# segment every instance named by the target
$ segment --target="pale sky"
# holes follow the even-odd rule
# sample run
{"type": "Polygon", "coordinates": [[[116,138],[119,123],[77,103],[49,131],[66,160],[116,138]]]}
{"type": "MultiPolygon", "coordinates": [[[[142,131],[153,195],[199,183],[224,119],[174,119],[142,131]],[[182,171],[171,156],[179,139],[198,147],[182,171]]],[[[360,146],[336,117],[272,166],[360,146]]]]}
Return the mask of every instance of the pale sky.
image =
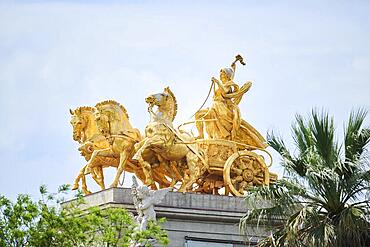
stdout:
{"type": "MultiPolygon", "coordinates": [[[[149,119],[144,98],[151,93],[161,92],[165,86],[169,86],[177,97],[179,108],[176,124],[187,120],[201,105],[207,94],[211,76],[218,76],[220,68],[229,66],[236,54],[242,54],[248,61],[247,66],[237,68],[235,80],[240,85],[249,79],[253,81],[253,87],[244,97],[240,105],[242,116],[265,136],[267,132],[273,130],[280,133],[289,142],[291,124],[296,113],[306,115],[314,107],[327,109],[335,117],[340,135],[343,123],[352,108],[363,107],[370,110],[370,1],[313,1],[304,1],[0,1],[0,154],[1,160],[0,193],[13,198],[21,192],[37,195],[38,185],[45,184],[52,190],[63,183],[72,183],[80,168],[85,164],[77,149],[78,145],[72,138],[69,109],[85,105],[94,106],[97,102],[107,99],[115,99],[127,108],[133,125],[142,131],[149,119]]],[[[275,158],[272,170],[282,174],[278,156],[271,150],[275,158]]],[[[111,183],[114,169],[106,179],[107,186],[111,183]]],[[[92,190],[96,189],[89,180],[92,190]]]]}

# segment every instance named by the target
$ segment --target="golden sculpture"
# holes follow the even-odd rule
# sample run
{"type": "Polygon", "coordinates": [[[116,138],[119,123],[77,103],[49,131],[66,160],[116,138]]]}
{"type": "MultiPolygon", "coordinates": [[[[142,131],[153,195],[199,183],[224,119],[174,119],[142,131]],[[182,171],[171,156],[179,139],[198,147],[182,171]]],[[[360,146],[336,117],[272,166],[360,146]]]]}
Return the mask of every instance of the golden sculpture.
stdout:
{"type": "MultiPolygon", "coordinates": [[[[89,161],[94,150],[99,149],[105,149],[109,147],[109,144],[105,137],[99,131],[95,120],[93,115],[95,110],[93,107],[80,107],[73,111],[71,109],[70,112],[72,116],[71,123],[73,127],[73,139],[81,144],[79,150],[84,157],[86,161],[89,161]]],[[[101,188],[101,189],[105,189],[103,173],[102,168],[114,162],[110,160],[101,159],[94,161],[89,172],[97,183],[101,188]]],[[[82,179],[82,189],[85,194],[91,193],[87,188],[86,180],[85,176],[87,172],[86,169],[86,164],[80,171],[74,183],[73,189],[77,189],[79,181],[82,179]]]]}
{"type": "Polygon", "coordinates": [[[137,151],[133,158],[138,160],[143,169],[146,179],[144,184],[153,186],[154,182],[152,175],[152,168],[153,160],[157,161],[160,166],[164,166],[164,171],[169,171],[167,176],[172,177],[172,173],[178,173],[182,174],[183,178],[182,184],[179,190],[181,192],[187,191],[196,181],[204,167],[201,162],[197,162],[202,158],[201,153],[198,149],[193,137],[189,134],[183,131],[175,130],[172,123],[177,113],[177,107],[176,98],[168,87],[162,93],[151,95],[145,99],[149,106],[148,110],[152,119],[145,129],[145,137],[142,142],[137,145],[137,151]],[[182,166],[182,163],[186,164],[187,170],[180,170],[175,167],[182,166]],[[172,162],[175,166],[172,165],[173,172],[169,165],[172,162]],[[156,112],[152,111],[155,105],[157,108],[156,112]]]}
{"type": "Polygon", "coordinates": [[[195,115],[195,121],[183,124],[176,128],[172,125],[177,113],[177,105],[176,98],[173,93],[167,86],[162,93],[150,95],[145,100],[148,105],[148,111],[150,118],[143,137],[138,130],[131,126],[126,109],[118,103],[111,100],[100,102],[94,107],[80,107],[72,112],[73,139],[81,143],[79,150],[87,162],[75,180],[74,189],[78,188],[80,179],[82,182],[82,189],[85,194],[91,193],[87,188],[85,175],[91,174],[101,189],[105,189],[103,168],[111,166],[117,168],[117,173],[111,187],[117,187],[121,175],[124,170],[135,174],[146,185],[150,186],[154,189],[171,187],[180,192],[193,192],[242,196],[249,187],[259,185],[267,185],[277,180],[277,175],[269,172],[268,168],[272,162],[271,156],[265,149],[267,145],[262,135],[242,118],[240,113],[239,104],[243,96],[253,84],[249,81],[240,87],[233,81],[237,62],[246,65],[239,54],[229,68],[220,69],[220,81],[212,77],[211,82],[214,93],[212,104],[209,108],[198,110],[195,115]],[[197,138],[180,128],[180,126],[194,122],[198,132],[197,138]],[[265,158],[269,158],[270,164],[266,165],[265,158]]]}
{"type": "Polygon", "coordinates": [[[213,77],[212,78],[212,85],[214,89],[214,94],[212,106],[207,109],[202,109],[195,114],[196,124],[199,134],[198,138],[203,139],[204,137],[204,124],[206,127],[206,132],[211,139],[223,139],[236,141],[259,148],[264,148],[267,146],[263,137],[249,124],[245,121],[241,119],[240,112],[238,105],[241,100],[243,95],[248,91],[252,84],[250,81],[246,82],[241,88],[233,82],[236,66],[236,62],[240,61],[241,64],[245,65],[241,56],[238,55],[230,68],[224,68],[220,70],[220,81],[213,77]],[[200,121],[202,120],[211,120],[209,121],[200,121]]]}
{"type": "MultiPolygon", "coordinates": [[[[82,190],[86,195],[91,193],[87,188],[85,175],[91,174],[93,178],[102,189],[105,189],[103,168],[110,167],[117,167],[121,174],[127,162],[126,171],[135,173],[139,178],[143,178],[142,170],[125,159],[133,155],[128,154],[136,142],[141,139],[139,131],[132,128],[128,120],[128,116],[125,109],[115,101],[106,101],[98,103],[96,107],[80,107],[73,111],[69,110],[72,116],[71,123],[73,127],[73,139],[81,144],[79,150],[88,163],[82,168],[76,178],[72,189],[77,189],[79,186],[79,181],[82,180],[82,190]],[[139,140],[130,140],[125,142],[126,137],[125,134],[128,134],[127,138],[136,138],[139,140]],[[106,130],[106,126],[110,126],[112,122],[112,132],[106,130]],[[124,129],[120,134],[116,128],[121,128],[120,123],[124,129]],[[121,116],[115,121],[109,119],[117,116],[121,116]],[[123,149],[122,155],[118,150],[123,149]]],[[[120,174],[117,173],[116,179],[110,187],[117,187],[120,174]]]]}
{"type": "Polygon", "coordinates": [[[119,163],[114,181],[110,187],[117,187],[118,185],[119,179],[124,169],[126,164],[130,164],[129,161],[134,151],[134,145],[140,141],[142,137],[138,129],[132,127],[129,121],[129,117],[125,108],[118,103],[112,100],[108,100],[97,104],[96,107],[97,108],[95,117],[98,127],[102,134],[106,137],[110,144],[109,148],[97,150],[94,151],[90,160],[87,165],[88,169],[91,162],[96,156],[111,157],[119,157],[119,163]]]}

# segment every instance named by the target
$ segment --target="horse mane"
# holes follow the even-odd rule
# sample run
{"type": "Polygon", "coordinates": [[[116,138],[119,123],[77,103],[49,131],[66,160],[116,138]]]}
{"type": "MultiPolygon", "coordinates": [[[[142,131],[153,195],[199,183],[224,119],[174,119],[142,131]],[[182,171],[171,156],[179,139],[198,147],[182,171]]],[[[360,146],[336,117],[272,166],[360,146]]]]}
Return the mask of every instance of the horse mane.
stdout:
{"type": "Polygon", "coordinates": [[[107,100],[97,103],[95,107],[98,107],[106,105],[115,105],[119,107],[120,107],[120,108],[123,112],[127,119],[129,119],[129,116],[125,107],[119,103],[113,100],[107,100]]]}
{"type": "Polygon", "coordinates": [[[92,111],[92,113],[95,109],[94,107],[86,106],[82,106],[77,108],[76,107],[75,112],[78,112],[80,114],[84,111],[92,111]]]}
{"type": "Polygon", "coordinates": [[[177,101],[175,96],[172,91],[171,91],[169,87],[167,87],[165,88],[165,92],[166,92],[173,98],[174,102],[174,110],[173,115],[171,121],[175,121],[174,120],[177,114],[177,101]]]}

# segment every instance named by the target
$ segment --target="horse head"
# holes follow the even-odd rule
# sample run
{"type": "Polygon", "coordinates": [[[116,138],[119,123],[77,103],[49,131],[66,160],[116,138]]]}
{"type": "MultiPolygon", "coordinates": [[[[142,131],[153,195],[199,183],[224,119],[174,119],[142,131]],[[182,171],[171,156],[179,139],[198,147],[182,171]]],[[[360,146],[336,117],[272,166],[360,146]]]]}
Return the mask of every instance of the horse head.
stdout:
{"type": "Polygon", "coordinates": [[[87,137],[86,133],[85,133],[89,127],[89,121],[93,114],[95,108],[83,106],[85,107],[79,107],[73,111],[73,110],[70,109],[71,118],[70,122],[73,128],[73,140],[78,141],[76,142],[82,143],[87,137]]]}
{"type": "Polygon", "coordinates": [[[117,134],[121,132],[126,129],[130,129],[132,128],[129,122],[129,118],[126,109],[121,105],[117,102],[112,100],[107,100],[96,104],[96,111],[94,115],[95,120],[97,124],[99,130],[103,135],[108,136],[113,134],[117,134]]]}
{"type": "Polygon", "coordinates": [[[157,110],[155,114],[158,117],[162,118],[171,122],[175,119],[177,112],[177,103],[176,98],[173,93],[169,88],[170,87],[166,87],[162,93],[152,94],[145,98],[146,103],[149,105],[149,111],[152,111],[153,107],[157,106],[157,110]]]}

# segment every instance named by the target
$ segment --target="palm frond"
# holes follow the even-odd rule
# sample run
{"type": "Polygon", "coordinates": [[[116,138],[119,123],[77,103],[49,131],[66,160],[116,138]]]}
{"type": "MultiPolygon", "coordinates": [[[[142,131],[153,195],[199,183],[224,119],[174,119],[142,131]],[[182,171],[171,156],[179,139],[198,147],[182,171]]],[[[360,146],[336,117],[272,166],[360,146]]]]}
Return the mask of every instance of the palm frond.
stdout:
{"type": "Polygon", "coordinates": [[[369,191],[370,183],[370,170],[368,170],[361,173],[362,174],[357,174],[349,179],[347,179],[347,181],[343,183],[343,191],[345,191],[344,196],[342,200],[343,203],[347,203],[350,201],[357,200],[360,196],[364,197],[364,193],[368,192],[369,191]]]}
{"type": "Polygon", "coordinates": [[[298,155],[303,156],[307,153],[307,151],[313,147],[313,137],[311,128],[310,124],[307,123],[301,115],[296,115],[296,120],[294,124],[292,126],[293,134],[293,138],[298,149],[300,154],[298,155]]]}
{"type": "Polygon", "coordinates": [[[290,223],[287,226],[290,232],[295,231],[300,243],[307,246],[330,246],[334,238],[334,229],[330,219],[324,215],[319,213],[319,209],[315,206],[306,206],[297,214],[295,218],[292,218],[290,223]]]}
{"type": "Polygon", "coordinates": [[[342,196],[342,192],[341,190],[340,183],[341,179],[336,172],[329,168],[323,168],[319,169],[314,167],[311,167],[308,172],[307,178],[310,189],[316,198],[320,200],[322,207],[328,212],[335,212],[339,210],[344,206],[341,200],[342,196]]]}
{"type": "Polygon", "coordinates": [[[282,165],[286,170],[288,173],[293,174],[297,174],[302,177],[305,175],[306,171],[306,167],[303,161],[300,159],[295,158],[289,151],[286,146],[284,142],[281,138],[276,136],[273,132],[267,134],[267,140],[268,144],[280,154],[282,158],[282,165]]]}
{"type": "Polygon", "coordinates": [[[361,109],[360,110],[351,112],[347,125],[345,127],[345,134],[344,132],[345,138],[344,142],[345,144],[345,161],[348,162],[354,163],[360,158],[369,142],[370,142],[370,128],[362,128],[364,120],[367,114],[367,110],[361,109]]]}
{"type": "Polygon", "coordinates": [[[292,156],[286,146],[283,140],[272,132],[267,134],[267,141],[270,146],[278,152],[281,156],[290,158],[292,156]]]}
{"type": "Polygon", "coordinates": [[[344,209],[341,213],[336,219],[337,223],[337,237],[336,242],[337,246],[362,246],[368,236],[370,225],[366,218],[366,212],[364,208],[355,206],[351,206],[344,209]]]}
{"type": "Polygon", "coordinates": [[[312,134],[314,138],[315,151],[317,152],[325,163],[326,166],[331,167],[336,163],[339,157],[339,149],[337,144],[335,140],[335,134],[334,136],[335,131],[333,118],[329,117],[328,113],[324,112],[320,114],[317,110],[313,110],[311,114],[311,118],[310,122],[312,130],[312,134]]]}
{"type": "Polygon", "coordinates": [[[265,225],[274,225],[281,224],[281,219],[286,217],[297,209],[297,200],[304,197],[305,191],[301,185],[284,179],[280,179],[274,184],[269,186],[253,187],[248,193],[245,200],[249,209],[247,213],[240,221],[240,230],[245,233],[249,224],[254,224],[258,227],[261,223],[265,225]]]}
{"type": "Polygon", "coordinates": [[[321,113],[314,109],[308,118],[297,115],[292,127],[292,131],[296,152],[292,153],[288,149],[282,138],[278,137],[272,132],[267,138],[268,142],[282,157],[282,165],[290,176],[277,181],[274,185],[262,187],[256,187],[250,190],[246,200],[249,211],[241,220],[240,225],[241,230],[245,231],[250,228],[250,224],[262,224],[265,229],[267,224],[274,228],[271,235],[259,242],[259,246],[305,246],[310,247],[325,246],[366,246],[370,241],[370,199],[368,194],[370,187],[370,158],[366,149],[370,141],[370,128],[362,128],[366,114],[366,110],[353,111],[345,128],[344,145],[339,145],[336,138],[333,118],[325,112],[321,113]]]}

